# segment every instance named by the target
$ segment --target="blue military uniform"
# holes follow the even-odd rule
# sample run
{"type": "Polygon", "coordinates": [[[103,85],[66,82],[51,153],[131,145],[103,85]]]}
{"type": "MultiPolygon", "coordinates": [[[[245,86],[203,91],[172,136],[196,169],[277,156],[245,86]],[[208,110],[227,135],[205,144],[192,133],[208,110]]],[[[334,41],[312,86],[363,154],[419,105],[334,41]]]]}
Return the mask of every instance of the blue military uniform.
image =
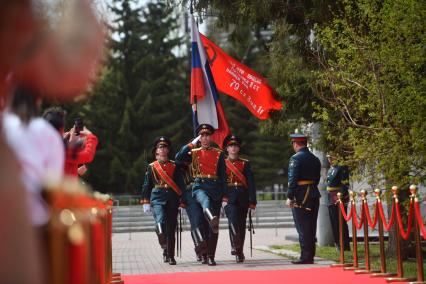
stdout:
{"type": "MultiPolygon", "coordinates": [[[[219,149],[213,147],[203,148],[194,148],[193,144],[187,144],[176,155],[176,162],[190,164],[194,180],[192,188],[192,196],[202,208],[205,216],[210,226],[207,242],[208,265],[216,265],[214,258],[218,239],[219,221],[219,217],[222,199],[226,191],[226,170],[223,152],[219,149]]],[[[207,124],[202,124],[197,129],[198,135],[211,135],[214,131],[213,127],[207,124]]]]}
{"type": "MultiPolygon", "coordinates": [[[[347,204],[349,196],[348,190],[349,188],[349,171],[347,166],[331,165],[331,166],[327,174],[328,208],[330,220],[333,232],[334,241],[337,248],[340,249],[339,221],[340,209],[338,203],[337,193],[341,192],[341,198],[345,205],[344,205],[347,210],[347,204]]],[[[350,250],[349,235],[348,227],[347,222],[343,222],[342,226],[343,230],[343,242],[345,250],[350,250]]],[[[331,155],[327,155],[327,157],[332,157],[331,155]]]]}
{"type": "MultiPolygon", "coordinates": [[[[163,250],[164,261],[173,264],[177,264],[174,259],[175,237],[178,209],[181,197],[182,191],[185,190],[185,186],[182,174],[180,170],[172,160],[163,161],[156,161],[148,165],[145,177],[142,193],[142,204],[151,204],[153,215],[156,225],[156,231],[160,245],[163,250]],[[170,177],[178,188],[173,188],[163,177],[165,172],[170,177]]],[[[170,148],[171,143],[166,137],[160,137],[154,142],[155,148],[165,146],[170,148]]]]}
{"type": "MultiPolygon", "coordinates": [[[[296,264],[313,263],[315,254],[316,231],[320,193],[318,189],[318,185],[320,178],[321,164],[318,158],[310,152],[306,145],[290,158],[288,170],[288,189],[287,198],[292,201],[292,211],[296,229],[299,235],[299,241],[301,249],[301,255],[299,260],[292,262],[296,264]]],[[[307,142],[307,136],[300,134],[291,134],[292,142],[307,142]]]]}
{"type": "MultiPolygon", "coordinates": [[[[226,215],[228,219],[229,231],[232,249],[233,249],[232,253],[236,255],[237,262],[243,262],[245,257],[243,252],[246,230],[246,222],[248,210],[250,208],[255,208],[257,203],[256,196],[256,192],[254,178],[249,161],[245,159],[239,158],[232,160],[228,156],[226,163],[233,164],[231,169],[231,165],[227,164],[227,182],[228,186],[227,193],[228,202],[225,208],[226,215]],[[236,176],[234,172],[236,170],[243,175],[240,177],[236,176]],[[244,182],[240,179],[243,178],[244,182]]],[[[223,145],[224,150],[228,146],[234,145],[241,146],[241,139],[233,135],[228,135],[225,139],[223,145]]]]}

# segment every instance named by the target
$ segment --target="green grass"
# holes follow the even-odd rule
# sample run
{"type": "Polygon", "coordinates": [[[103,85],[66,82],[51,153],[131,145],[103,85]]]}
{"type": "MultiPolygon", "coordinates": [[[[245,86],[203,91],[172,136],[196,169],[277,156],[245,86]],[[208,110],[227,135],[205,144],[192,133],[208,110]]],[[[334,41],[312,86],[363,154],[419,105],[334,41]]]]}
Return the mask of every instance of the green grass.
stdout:
{"type": "MultiPolygon", "coordinates": [[[[324,259],[331,260],[338,262],[340,256],[338,251],[333,247],[318,247],[317,245],[316,256],[324,259]]],[[[380,257],[379,248],[378,244],[370,244],[370,264],[372,270],[380,270],[380,257]]],[[[403,262],[404,277],[417,277],[416,259],[411,259],[403,262]]],[[[386,267],[388,272],[397,272],[397,263],[395,257],[386,257],[386,267]]],[[[298,244],[292,244],[288,245],[276,246],[271,246],[272,249],[283,249],[292,251],[296,252],[300,252],[300,248],[298,244]]],[[[358,261],[363,267],[364,257],[364,244],[358,244],[358,261]]],[[[350,252],[345,251],[345,262],[352,262],[353,256],[352,251],[350,252]]],[[[423,270],[426,271],[425,263],[423,263],[423,270]]]]}

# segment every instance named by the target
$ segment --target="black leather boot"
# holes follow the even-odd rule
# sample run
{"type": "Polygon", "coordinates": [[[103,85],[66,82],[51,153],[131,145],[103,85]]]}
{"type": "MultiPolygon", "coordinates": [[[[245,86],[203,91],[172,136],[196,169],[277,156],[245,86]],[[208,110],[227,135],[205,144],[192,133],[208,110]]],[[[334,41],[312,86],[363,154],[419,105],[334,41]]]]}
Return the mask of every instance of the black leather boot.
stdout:
{"type": "Polygon", "coordinates": [[[168,258],[168,261],[170,265],[176,265],[176,261],[174,257],[175,256],[172,256],[168,258]]]}
{"type": "Polygon", "coordinates": [[[169,261],[167,255],[167,251],[165,248],[163,251],[163,262],[166,263],[169,261]]]}
{"type": "Polygon", "coordinates": [[[219,218],[218,216],[214,216],[208,208],[207,207],[204,211],[205,216],[207,219],[212,230],[214,234],[218,233],[219,229],[219,218]]]}
{"type": "Polygon", "coordinates": [[[162,247],[160,248],[166,249],[167,247],[167,242],[166,237],[164,233],[164,231],[162,227],[161,223],[156,223],[156,232],[160,246],[162,247]]]}
{"type": "Polygon", "coordinates": [[[204,264],[208,264],[208,259],[206,254],[202,255],[202,262],[200,263],[204,264]]]}
{"type": "Polygon", "coordinates": [[[216,261],[215,263],[214,257],[210,256],[208,258],[208,263],[206,263],[210,266],[216,266],[216,261]]]}

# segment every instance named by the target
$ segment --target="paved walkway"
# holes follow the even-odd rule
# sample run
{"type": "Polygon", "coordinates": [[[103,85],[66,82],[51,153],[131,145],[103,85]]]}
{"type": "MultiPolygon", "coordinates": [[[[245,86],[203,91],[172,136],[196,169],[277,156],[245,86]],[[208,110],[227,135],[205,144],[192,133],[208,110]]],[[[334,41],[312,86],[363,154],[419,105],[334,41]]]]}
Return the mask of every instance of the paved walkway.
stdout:
{"type": "MultiPolygon", "coordinates": [[[[231,270],[261,270],[292,269],[296,268],[287,258],[259,250],[253,250],[253,257],[250,259],[249,239],[249,235],[247,235],[245,247],[246,262],[236,264],[235,257],[230,254],[230,247],[228,230],[221,230],[219,234],[219,238],[216,257],[217,266],[207,266],[196,262],[192,239],[188,231],[182,232],[182,247],[183,253],[182,258],[176,257],[178,263],[175,267],[162,262],[162,251],[158,244],[156,236],[154,232],[131,233],[119,233],[113,234],[113,271],[127,275],[136,274],[152,274],[163,273],[186,272],[212,271],[231,270]]],[[[292,243],[285,240],[285,234],[296,234],[295,229],[257,229],[253,239],[253,246],[258,247],[287,244],[292,243]]],[[[307,265],[297,266],[297,268],[314,267],[329,265],[330,261],[316,261],[315,265],[307,265]]]]}

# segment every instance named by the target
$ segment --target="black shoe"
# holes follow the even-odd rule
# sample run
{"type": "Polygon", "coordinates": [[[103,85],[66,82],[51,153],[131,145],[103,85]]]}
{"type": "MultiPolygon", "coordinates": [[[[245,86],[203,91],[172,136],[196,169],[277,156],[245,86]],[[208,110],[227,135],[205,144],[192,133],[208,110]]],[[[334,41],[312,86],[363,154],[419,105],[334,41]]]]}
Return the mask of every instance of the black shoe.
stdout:
{"type": "Polygon", "coordinates": [[[297,260],[291,261],[292,264],[297,264],[295,265],[300,264],[312,264],[314,263],[313,260],[302,260],[301,259],[297,260]]]}
{"type": "Polygon", "coordinates": [[[204,264],[208,264],[208,260],[207,256],[203,256],[202,258],[202,262],[200,263],[204,264]]]}
{"type": "Polygon", "coordinates": [[[197,255],[196,258],[197,262],[202,262],[203,260],[203,259],[201,255],[197,255]]]}
{"type": "Polygon", "coordinates": [[[231,249],[231,255],[236,255],[236,253],[235,249],[231,249]]]}
{"type": "Polygon", "coordinates": [[[208,264],[207,262],[208,266],[216,266],[216,263],[213,257],[208,257],[208,264]]]}
{"type": "Polygon", "coordinates": [[[167,256],[163,256],[163,262],[165,263],[169,262],[169,260],[167,256]]]}
{"type": "Polygon", "coordinates": [[[176,261],[174,257],[169,257],[168,261],[170,265],[176,265],[176,261]]]}
{"type": "Polygon", "coordinates": [[[238,263],[244,262],[245,258],[246,259],[244,255],[244,254],[241,253],[241,254],[236,255],[235,257],[238,263]]]}

